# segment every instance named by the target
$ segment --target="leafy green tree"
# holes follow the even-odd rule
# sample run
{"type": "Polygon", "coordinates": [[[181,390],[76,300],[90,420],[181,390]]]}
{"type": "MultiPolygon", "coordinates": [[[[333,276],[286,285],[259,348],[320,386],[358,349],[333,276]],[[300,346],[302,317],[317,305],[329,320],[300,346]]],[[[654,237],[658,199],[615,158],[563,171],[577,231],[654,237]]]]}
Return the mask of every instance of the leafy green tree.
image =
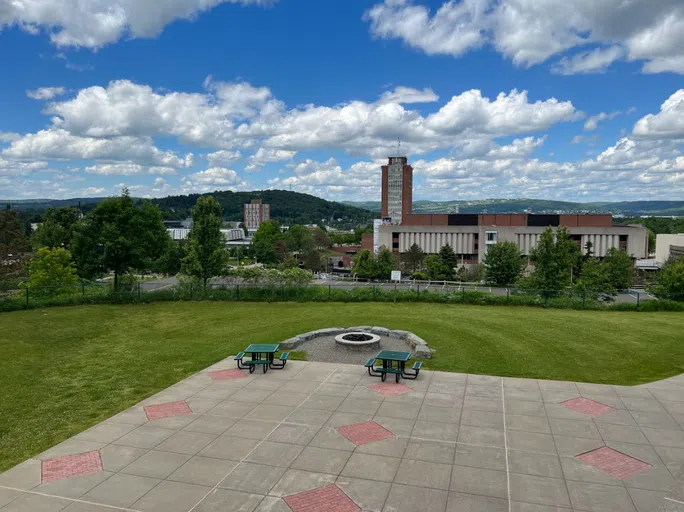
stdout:
{"type": "Polygon", "coordinates": [[[664,299],[668,299],[680,301],[684,301],[684,257],[678,257],[680,258],[670,259],[662,269],[658,277],[657,283],[649,290],[659,298],[664,299]]]}
{"type": "Polygon", "coordinates": [[[101,202],[75,226],[73,233],[72,252],[79,273],[82,277],[91,278],[110,271],[114,271],[114,287],[118,287],[120,275],[126,272],[129,268],[138,269],[143,267],[147,261],[159,258],[167,246],[168,234],[162,222],[162,217],[158,207],[146,202],[137,208],[125,188],[120,197],[107,199],[101,202]]]}
{"type": "Polygon", "coordinates": [[[182,261],[182,271],[186,274],[202,281],[205,287],[209,278],[222,274],[227,263],[228,254],[225,248],[225,237],[221,232],[222,218],[221,205],[211,196],[201,196],[192,210],[193,227],[187,237],[186,255],[182,261]]]}
{"type": "Polygon", "coordinates": [[[455,253],[450,245],[447,244],[441,248],[439,252],[439,256],[442,260],[446,268],[446,274],[445,279],[450,280],[455,280],[456,267],[458,266],[458,259],[455,253]]]}
{"type": "Polygon", "coordinates": [[[580,256],[579,250],[571,238],[566,228],[559,228],[554,236],[553,229],[548,228],[541,235],[537,245],[531,252],[531,260],[535,265],[534,271],[529,282],[535,289],[550,291],[560,290],[569,286],[572,280],[572,276],[577,260],[580,256]]]}
{"type": "Polygon", "coordinates": [[[35,293],[41,295],[54,295],[59,293],[61,288],[76,284],[77,280],[77,274],[76,269],[69,252],[62,248],[41,248],[30,262],[29,269],[29,278],[28,287],[35,293]]]}
{"type": "Polygon", "coordinates": [[[375,263],[375,271],[374,278],[382,280],[390,280],[392,271],[395,270],[396,266],[394,256],[390,250],[385,247],[382,247],[377,255],[375,263]]]}
{"type": "Polygon", "coordinates": [[[608,267],[597,259],[592,259],[584,263],[582,275],[575,285],[576,289],[583,292],[588,292],[596,296],[600,293],[610,295],[614,294],[616,290],[612,284],[610,278],[608,271],[608,267]]]}
{"type": "Polygon", "coordinates": [[[310,232],[304,225],[293,225],[285,234],[285,240],[290,251],[297,252],[302,251],[305,246],[305,240],[312,237],[310,232]]]}
{"type": "Polygon", "coordinates": [[[490,246],[484,259],[484,263],[486,270],[486,281],[491,284],[507,287],[515,283],[522,273],[523,263],[520,252],[516,244],[512,242],[505,241],[490,246]]]}
{"type": "Polygon", "coordinates": [[[272,220],[263,222],[260,224],[252,240],[252,246],[254,255],[259,263],[268,264],[274,264],[278,262],[279,258],[276,249],[276,242],[282,238],[282,234],[278,223],[272,220]]]}
{"type": "Polygon", "coordinates": [[[613,288],[617,290],[622,290],[630,288],[633,284],[634,268],[632,258],[628,255],[626,251],[616,248],[610,248],[607,252],[602,261],[602,265],[606,267],[606,272],[610,283],[613,288]]]}
{"type": "Polygon", "coordinates": [[[315,249],[310,249],[303,254],[303,262],[305,267],[311,271],[316,272],[320,270],[323,266],[321,252],[315,249]]]}
{"type": "Polygon", "coordinates": [[[375,257],[369,250],[365,249],[360,251],[354,260],[354,262],[351,274],[361,279],[372,279],[376,276],[375,257]]]}
{"type": "Polygon", "coordinates": [[[0,213],[0,280],[4,280],[15,279],[22,276],[25,253],[29,248],[28,242],[24,234],[17,212],[10,209],[9,204],[6,209],[0,213]]]}
{"type": "Polygon", "coordinates": [[[409,273],[415,273],[421,269],[423,265],[426,255],[423,250],[415,242],[409,249],[408,251],[401,256],[405,264],[405,268],[407,269],[409,273]]]}
{"type": "Polygon", "coordinates": [[[185,248],[186,242],[183,240],[175,241],[168,236],[167,244],[165,250],[158,260],[155,261],[152,267],[155,272],[158,272],[171,275],[175,275],[179,273],[182,265],[182,261],[185,256],[185,248]]]}
{"type": "Polygon", "coordinates": [[[74,227],[80,218],[81,213],[77,208],[71,207],[64,207],[62,208],[50,208],[47,210],[44,222],[39,226],[33,235],[32,240],[34,247],[38,248],[43,247],[54,248],[59,246],[69,250],[72,240],[74,227]]]}
{"type": "Polygon", "coordinates": [[[449,270],[449,269],[442,258],[438,254],[428,256],[425,260],[425,270],[430,280],[446,280],[449,270]]]}

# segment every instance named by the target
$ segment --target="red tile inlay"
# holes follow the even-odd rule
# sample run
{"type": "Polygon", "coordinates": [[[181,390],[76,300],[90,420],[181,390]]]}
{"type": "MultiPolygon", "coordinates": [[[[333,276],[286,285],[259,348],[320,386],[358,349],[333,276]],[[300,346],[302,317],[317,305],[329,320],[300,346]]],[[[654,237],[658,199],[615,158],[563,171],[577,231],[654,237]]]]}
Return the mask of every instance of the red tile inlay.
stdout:
{"type": "Polygon", "coordinates": [[[561,405],[571,410],[593,416],[597,416],[614,410],[610,407],[598,402],[585,398],[580,397],[562,402],[561,405]]]}
{"type": "Polygon", "coordinates": [[[334,483],[329,485],[311,490],[288,496],[283,498],[285,502],[293,512],[360,512],[361,509],[338,487],[334,483]]]}
{"type": "Polygon", "coordinates": [[[185,401],[176,401],[178,402],[173,402],[148,406],[144,407],[145,412],[149,420],[154,420],[178,416],[193,413],[185,401]]]}
{"type": "Polygon", "coordinates": [[[626,478],[642,472],[649,468],[651,465],[607,447],[602,447],[597,449],[577,456],[577,458],[597,468],[607,472],[616,477],[621,478],[626,478]]]}
{"type": "Polygon", "coordinates": [[[229,380],[248,377],[248,375],[240,369],[232,369],[230,370],[224,370],[209,372],[210,377],[214,380],[229,380]]]}
{"type": "Polygon", "coordinates": [[[336,429],[338,433],[345,437],[357,446],[393,437],[393,434],[374,421],[368,421],[360,423],[343,426],[336,429]]]}
{"type": "Polygon", "coordinates": [[[103,470],[101,459],[98,451],[64,456],[57,458],[42,461],[42,482],[50,482],[76,476],[82,476],[104,471],[103,470]]]}
{"type": "Polygon", "coordinates": [[[369,386],[369,388],[386,397],[396,396],[412,392],[413,389],[401,384],[393,383],[380,383],[369,386]]]}

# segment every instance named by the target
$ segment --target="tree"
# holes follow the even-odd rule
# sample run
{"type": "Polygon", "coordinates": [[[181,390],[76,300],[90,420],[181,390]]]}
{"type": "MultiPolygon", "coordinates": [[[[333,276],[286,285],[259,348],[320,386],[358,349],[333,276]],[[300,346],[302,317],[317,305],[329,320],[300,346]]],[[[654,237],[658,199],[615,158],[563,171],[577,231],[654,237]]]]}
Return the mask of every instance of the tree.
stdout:
{"type": "Polygon", "coordinates": [[[73,235],[74,228],[81,216],[81,212],[77,208],[71,207],[66,207],[62,208],[50,208],[47,210],[44,222],[38,227],[32,238],[33,245],[37,248],[44,247],[53,248],[58,247],[62,247],[68,250],[70,248],[73,235]]]}
{"type": "Polygon", "coordinates": [[[442,258],[438,255],[429,255],[425,260],[425,269],[430,280],[445,280],[447,276],[449,269],[442,258]]]}
{"type": "Polygon", "coordinates": [[[28,287],[38,294],[45,295],[53,295],[59,293],[61,287],[73,285],[77,282],[77,274],[76,269],[71,257],[71,253],[62,248],[40,248],[36,255],[31,261],[29,267],[29,278],[28,287]]]}
{"type": "Polygon", "coordinates": [[[25,258],[24,252],[29,249],[29,245],[23,231],[17,212],[10,209],[8,204],[6,209],[0,213],[0,279],[14,279],[22,275],[22,269],[25,258]]]}
{"type": "Polygon", "coordinates": [[[318,249],[328,249],[331,245],[330,237],[326,231],[320,228],[314,230],[313,236],[314,240],[318,249]]]}
{"type": "Polygon", "coordinates": [[[516,244],[512,242],[505,241],[490,246],[484,259],[486,281],[491,284],[506,287],[511,285],[520,277],[523,267],[523,263],[520,252],[516,244]]]}
{"type": "Polygon", "coordinates": [[[441,248],[439,252],[439,256],[442,260],[447,270],[446,271],[445,280],[455,280],[456,267],[458,266],[458,259],[455,253],[448,243],[441,248]]]}
{"type": "Polygon", "coordinates": [[[252,245],[255,256],[258,262],[265,264],[273,264],[277,263],[279,259],[276,250],[276,243],[282,236],[279,225],[276,221],[265,221],[260,224],[252,240],[252,245]]]}
{"type": "Polygon", "coordinates": [[[285,234],[285,239],[287,243],[289,250],[295,252],[299,252],[303,250],[304,246],[305,240],[312,237],[311,233],[305,226],[299,225],[293,225],[285,234]]]}
{"type": "Polygon", "coordinates": [[[305,267],[311,271],[316,272],[320,270],[322,266],[322,261],[321,254],[318,250],[314,249],[310,249],[303,254],[303,262],[305,267]]]}
{"type": "Polygon", "coordinates": [[[391,251],[385,247],[382,247],[377,255],[375,263],[375,272],[374,277],[383,280],[390,280],[391,276],[391,272],[395,269],[395,263],[394,256],[391,251]]]}
{"type": "Polygon", "coordinates": [[[559,228],[554,236],[553,230],[549,227],[541,234],[537,246],[531,251],[530,260],[536,264],[529,283],[534,287],[541,290],[560,290],[571,285],[573,270],[580,255],[579,250],[572,240],[566,228],[559,228]]]}
{"type": "Polygon", "coordinates": [[[222,218],[221,205],[211,196],[203,196],[198,199],[192,210],[193,227],[188,235],[187,240],[186,256],[182,259],[182,271],[186,274],[203,281],[205,288],[209,278],[219,275],[224,271],[228,258],[228,254],[225,248],[225,237],[221,232],[222,218]]]}
{"type": "Polygon", "coordinates": [[[361,279],[373,279],[376,273],[374,255],[369,250],[365,249],[360,251],[354,260],[354,262],[351,274],[361,279]]]}
{"type": "Polygon", "coordinates": [[[186,242],[183,240],[175,241],[169,237],[167,241],[167,245],[165,250],[158,260],[153,265],[153,271],[171,275],[175,275],[179,273],[182,265],[182,261],[185,256],[185,248],[186,242]]]}
{"type": "Polygon", "coordinates": [[[659,299],[668,299],[680,301],[684,301],[684,256],[679,258],[671,259],[667,262],[660,272],[656,285],[652,287],[650,291],[656,295],[659,299]]]}
{"type": "Polygon", "coordinates": [[[575,285],[576,289],[586,293],[586,291],[596,296],[601,292],[607,295],[613,295],[616,290],[612,285],[607,271],[608,267],[597,259],[592,259],[584,263],[582,275],[575,285]]]}
{"type": "Polygon", "coordinates": [[[632,258],[628,255],[626,251],[616,248],[610,248],[607,252],[602,261],[602,265],[606,267],[606,273],[611,287],[617,290],[622,290],[630,288],[633,283],[633,263],[632,258]]]}
{"type": "Polygon", "coordinates": [[[73,231],[72,252],[79,273],[82,277],[91,278],[106,272],[113,271],[115,289],[119,283],[119,276],[130,268],[139,269],[148,261],[160,257],[167,246],[168,234],[162,222],[162,217],[158,207],[148,202],[136,207],[126,188],[120,197],[107,199],[98,204],[85,218],[78,222],[73,231]]]}
{"type": "Polygon", "coordinates": [[[423,265],[426,255],[423,251],[418,244],[414,243],[407,252],[402,255],[402,258],[409,273],[414,273],[421,269],[423,265]]]}

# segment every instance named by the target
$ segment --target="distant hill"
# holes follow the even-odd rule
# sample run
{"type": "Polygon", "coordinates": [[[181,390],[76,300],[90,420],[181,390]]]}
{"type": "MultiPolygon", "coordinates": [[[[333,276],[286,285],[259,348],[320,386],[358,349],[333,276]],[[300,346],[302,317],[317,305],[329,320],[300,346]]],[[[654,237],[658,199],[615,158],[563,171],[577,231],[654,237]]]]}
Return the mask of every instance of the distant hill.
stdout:
{"type": "MultiPolygon", "coordinates": [[[[372,212],[350,205],[329,201],[310,195],[296,192],[279,190],[244,192],[218,191],[210,194],[218,200],[222,207],[225,220],[232,221],[243,221],[243,205],[254,199],[261,199],[265,203],[270,204],[271,218],[285,225],[295,224],[323,224],[346,228],[351,228],[370,223],[375,216],[372,212]]],[[[30,222],[40,222],[42,213],[50,207],[80,206],[86,213],[105,198],[75,198],[64,200],[41,199],[29,200],[0,200],[0,205],[10,204],[12,208],[19,210],[30,222]]],[[[201,194],[191,194],[148,200],[160,207],[165,219],[180,220],[190,217],[192,208],[201,194]]],[[[141,198],[136,201],[147,201],[141,198]]]]}
{"type": "MultiPolygon", "coordinates": [[[[528,199],[490,199],[477,201],[413,201],[413,213],[454,213],[457,209],[461,213],[593,213],[610,213],[614,215],[633,216],[649,215],[664,216],[684,216],[684,201],[660,201],[604,202],[584,203],[528,199]]],[[[369,201],[367,202],[347,202],[345,203],[374,212],[380,213],[380,201],[369,201]]]]}

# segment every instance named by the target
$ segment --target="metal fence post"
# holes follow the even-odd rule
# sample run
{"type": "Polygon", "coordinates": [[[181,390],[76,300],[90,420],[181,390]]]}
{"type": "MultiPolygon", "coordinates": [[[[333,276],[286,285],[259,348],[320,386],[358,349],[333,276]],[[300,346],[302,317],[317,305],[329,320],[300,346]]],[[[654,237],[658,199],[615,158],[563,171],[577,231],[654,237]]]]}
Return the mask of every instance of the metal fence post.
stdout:
{"type": "Polygon", "coordinates": [[[419,300],[420,296],[420,284],[417,284],[417,297],[419,300]]]}
{"type": "Polygon", "coordinates": [[[137,283],[137,290],[138,300],[140,300],[141,296],[141,283],[137,283]]]}
{"type": "Polygon", "coordinates": [[[29,289],[30,288],[26,287],[26,305],[28,308],[29,304],[29,289]]]}
{"type": "Polygon", "coordinates": [[[329,285],[328,288],[328,300],[332,299],[331,298],[331,285],[329,285]]]}
{"type": "Polygon", "coordinates": [[[192,283],[190,283],[189,288],[190,300],[192,300],[193,296],[193,288],[192,283]]]}
{"type": "Polygon", "coordinates": [[[508,288],[506,288],[506,299],[507,303],[510,303],[510,289],[508,288]]]}
{"type": "Polygon", "coordinates": [[[585,309],[586,295],[586,291],[585,289],[582,293],[582,309],[585,309]]]}
{"type": "Polygon", "coordinates": [[[638,291],[636,292],[637,296],[637,301],[636,305],[638,309],[640,305],[640,292],[638,291]]]}
{"type": "Polygon", "coordinates": [[[240,289],[239,284],[236,284],[236,299],[239,300],[240,298],[240,289]]]}
{"type": "Polygon", "coordinates": [[[82,295],[83,299],[85,295],[85,284],[86,283],[82,282],[82,295]]]}
{"type": "Polygon", "coordinates": [[[376,286],[374,283],[373,288],[373,299],[375,299],[375,296],[376,286]]]}

